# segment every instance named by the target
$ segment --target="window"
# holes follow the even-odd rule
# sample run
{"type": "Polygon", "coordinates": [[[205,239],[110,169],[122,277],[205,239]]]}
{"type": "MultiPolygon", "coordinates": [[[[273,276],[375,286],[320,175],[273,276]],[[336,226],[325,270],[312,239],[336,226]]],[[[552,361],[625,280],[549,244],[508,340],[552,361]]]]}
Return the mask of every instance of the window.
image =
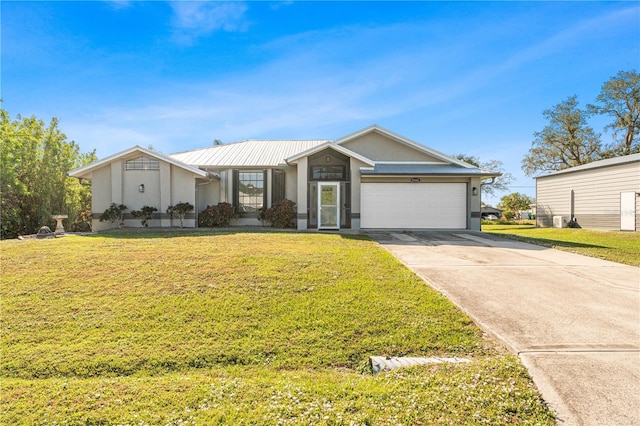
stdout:
{"type": "Polygon", "coordinates": [[[326,166],[311,166],[311,180],[344,180],[345,172],[345,166],[337,165],[330,165],[326,166]]]}
{"type": "Polygon", "coordinates": [[[253,213],[257,214],[265,205],[265,198],[266,194],[265,187],[265,171],[247,171],[237,170],[234,174],[234,204],[238,212],[243,213],[253,213]]]}
{"type": "Polygon", "coordinates": [[[159,161],[142,156],[135,159],[129,160],[126,161],[126,170],[159,170],[159,161]]]}

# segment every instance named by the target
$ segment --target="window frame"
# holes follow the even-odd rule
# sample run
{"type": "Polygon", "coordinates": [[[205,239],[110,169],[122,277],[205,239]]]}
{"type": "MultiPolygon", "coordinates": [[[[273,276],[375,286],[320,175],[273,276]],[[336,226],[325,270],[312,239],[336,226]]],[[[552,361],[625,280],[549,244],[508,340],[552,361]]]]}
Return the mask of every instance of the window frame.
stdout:
{"type": "MultiPolygon", "coordinates": [[[[260,211],[267,206],[267,170],[245,169],[233,169],[233,204],[237,213],[245,217],[257,217],[260,211]],[[262,207],[256,207],[255,210],[245,211],[241,210],[241,200],[245,198],[240,196],[241,178],[241,174],[246,174],[261,175],[262,189],[261,199],[262,197],[262,207]]],[[[249,179],[248,182],[257,182],[260,180],[249,179]]]]}
{"type": "Polygon", "coordinates": [[[151,158],[144,156],[141,156],[131,159],[125,161],[125,171],[159,171],[160,167],[160,161],[156,159],[151,158]]]}

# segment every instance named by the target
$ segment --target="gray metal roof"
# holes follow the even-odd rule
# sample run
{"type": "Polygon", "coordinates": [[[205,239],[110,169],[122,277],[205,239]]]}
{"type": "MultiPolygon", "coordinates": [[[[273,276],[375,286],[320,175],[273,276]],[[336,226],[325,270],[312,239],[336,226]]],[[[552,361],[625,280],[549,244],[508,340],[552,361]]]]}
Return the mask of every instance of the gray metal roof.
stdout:
{"type": "Polygon", "coordinates": [[[636,153],[638,154],[634,154],[623,156],[602,160],[600,160],[585,164],[550,173],[536,177],[536,179],[560,174],[569,173],[586,170],[593,169],[610,166],[623,164],[631,162],[640,162],[640,153],[636,153]]]}
{"type": "Polygon", "coordinates": [[[329,141],[327,140],[248,140],[239,142],[171,154],[170,157],[187,164],[202,167],[274,167],[285,164],[285,159],[299,153],[310,149],[329,141]]]}
{"type": "Polygon", "coordinates": [[[362,168],[361,173],[363,176],[368,175],[429,175],[452,176],[499,176],[500,173],[474,168],[463,167],[455,165],[433,164],[413,164],[391,163],[377,163],[373,169],[362,168]]]}

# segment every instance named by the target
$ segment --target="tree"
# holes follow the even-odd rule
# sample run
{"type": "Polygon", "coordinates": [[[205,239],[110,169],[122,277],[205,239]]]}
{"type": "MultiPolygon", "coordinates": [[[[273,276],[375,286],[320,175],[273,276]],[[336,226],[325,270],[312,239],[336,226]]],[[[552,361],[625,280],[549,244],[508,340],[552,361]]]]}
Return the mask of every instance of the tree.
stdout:
{"type": "Polygon", "coordinates": [[[0,222],[1,238],[11,238],[21,234],[35,233],[42,225],[53,225],[52,214],[65,214],[69,216],[65,228],[69,230],[77,230],[79,221],[86,223],[86,211],[90,209],[90,188],[79,184],[77,180],[67,176],[68,171],[96,160],[95,153],[80,154],[78,145],[74,141],[69,142],[59,128],[57,119],[53,118],[48,126],[41,120],[34,117],[24,118],[19,116],[13,121],[6,110],[0,108],[0,199],[1,205],[0,222]]]}
{"type": "Polygon", "coordinates": [[[531,144],[531,148],[522,161],[522,169],[527,176],[532,176],[540,172],[549,172],[562,170],[601,159],[600,152],[602,145],[600,141],[600,135],[594,132],[592,128],[587,125],[586,117],[587,113],[578,107],[578,97],[574,95],[569,97],[551,109],[544,110],[543,115],[550,123],[541,131],[533,133],[535,138],[531,144]]]}
{"type": "Polygon", "coordinates": [[[492,196],[496,195],[496,192],[504,192],[508,190],[510,185],[514,179],[512,174],[505,171],[501,160],[490,160],[486,162],[481,162],[479,158],[462,154],[458,154],[453,157],[484,170],[489,170],[502,173],[502,175],[488,181],[483,181],[481,188],[482,195],[488,196],[492,196]]]}
{"type": "Polygon", "coordinates": [[[509,216],[507,212],[513,212],[515,219],[520,219],[520,211],[525,210],[529,210],[530,206],[533,202],[533,199],[524,194],[516,192],[503,196],[498,204],[498,208],[504,211],[505,217],[509,216]]]}
{"type": "Polygon", "coordinates": [[[579,108],[577,96],[573,95],[551,109],[545,110],[542,115],[550,122],[542,131],[534,133],[534,140],[528,153],[522,161],[522,168],[527,176],[532,176],[540,172],[548,172],[557,171],[587,163],[600,159],[601,146],[600,135],[595,133],[591,127],[587,126],[586,119],[587,113],[579,108]]]}
{"type": "Polygon", "coordinates": [[[640,143],[637,139],[640,129],[640,74],[634,70],[630,71],[620,71],[603,85],[600,93],[596,98],[596,104],[591,104],[587,106],[589,113],[610,116],[614,117],[614,122],[607,125],[604,130],[613,130],[614,143],[607,146],[607,150],[602,154],[606,157],[613,157],[621,155],[627,155],[640,152],[640,143]],[[624,139],[617,139],[620,132],[624,135],[624,139]]]}

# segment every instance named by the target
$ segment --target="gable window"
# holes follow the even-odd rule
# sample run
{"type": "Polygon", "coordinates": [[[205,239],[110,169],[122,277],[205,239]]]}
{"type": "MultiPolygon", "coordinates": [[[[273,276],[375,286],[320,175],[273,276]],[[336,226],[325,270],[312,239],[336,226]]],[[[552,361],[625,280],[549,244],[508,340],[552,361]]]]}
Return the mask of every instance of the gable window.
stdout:
{"type": "Polygon", "coordinates": [[[250,215],[257,214],[266,204],[265,200],[266,194],[265,188],[266,176],[266,170],[255,171],[234,170],[234,205],[238,213],[247,213],[250,215]]]}
{"type": "Polygon", "coordinates": [[[157,160],[142,156],[128,161],[126,161],[125,170],[159,170],[159,161],[157,160]]]}
{"type": "Polygon", "coordinates": [[[345,180],[345,173],[346,167],[342,165],[330,165],[326,166],[311,166],[311,180],[345,180]]]}

